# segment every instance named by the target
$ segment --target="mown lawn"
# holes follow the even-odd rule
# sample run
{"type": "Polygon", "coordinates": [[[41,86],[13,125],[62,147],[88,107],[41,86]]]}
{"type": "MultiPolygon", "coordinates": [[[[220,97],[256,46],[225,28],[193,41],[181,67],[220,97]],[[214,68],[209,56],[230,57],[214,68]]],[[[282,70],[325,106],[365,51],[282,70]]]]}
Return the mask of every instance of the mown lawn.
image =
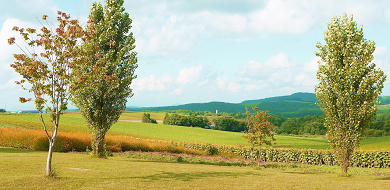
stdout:
{"type": "Polygon", "coordinates": [[[57,175],[55,178],[48,179],[43,177],[47,153],[9,148],[0,147],[0,189],[387,189],[390,181],[390,171],[386,169],[350,168],[351,177],[344,177],[339,173],[339,167],[302,165],[294,164],[283,164],[283,167],[255,169],[251,167],[221,166],[194,164],[172,163],[142,160],[130,158],[123,154],[105,159],[92,158],[86,154],[72,153],[53,153],[53,167],[57,175]]]}
{"type": "MultiPolygon", "coordinates": [[[[193,142],[227,145],[249,145],[245,139],[241,137],[244,135],[241,133],[221,131],[205,129],[194,127],[187,127],[158,124],[150,124],[135,122],[119,121],[115,124],[114,124],[108,133],[108,135],[127,135],[136,137],[167,140],[193,142]]],[[[293,148],[301,148],[324,149],[329,148],[329,146],[326,139],[275,135],[276,140],[273,145],[274,147],[293,148]]],[[[42,125],[39,120],[39,115],[35,114],[0,114],[0,126],[7,127],[16,127],[28,129],[42,129],[42,125]]],[[[61,116],[61,117],[59,130],[63,132],[73,132],[90,133],[89,129],[86,127],[85,122],[81,115],[77,113],[67,113],[61,116]]],[[[363,139],[360,148],[364,150],[390,150],[390,136],[385,137],[379,137],[363,139]]],[[[122,115],[121,119],[138,119],[142,118],[143,112],[127,112],[122,115]]],[[[162,113],[151,113],[152,118],[159,119],[165,115],[162,113]]],[[[44,119],[48,119],[47,114],[44,119]]]]}

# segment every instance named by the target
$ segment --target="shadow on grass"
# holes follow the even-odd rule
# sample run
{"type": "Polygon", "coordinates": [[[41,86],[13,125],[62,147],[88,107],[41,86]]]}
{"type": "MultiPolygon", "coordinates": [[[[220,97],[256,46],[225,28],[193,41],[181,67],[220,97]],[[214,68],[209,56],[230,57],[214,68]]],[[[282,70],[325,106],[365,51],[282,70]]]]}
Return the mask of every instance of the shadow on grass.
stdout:
{"type": "Polygon", "coordinates": [[[189,181],[195,179],[203,178],[216,177],[235,177],[253,175],[259,175],[252,172],[237,173],[235,172],[198,172],[184,173],[164,172],[160,172],[162,173],[147,176],[139,177],[135,177],[138,178],[154,181],[152,180],[171,179],[185,181],[189,181]]]}
{"type": "Polygon", "coordinates": [[[301,172],[294,171],[296,172],[285,172],[283,173],[296,174],[322,174],[320,172],[306,171],[299,171],[301,172]]]}
{"type": "Polygon", "coordinates": [[[376,180],[390,180],[390,177],[384,177],[383,178],[379,178],[376,180]]]}
{"type": "Polygon", "coordinates": [[[27,153],[36,152],[38,151],[24,149],[20,149],[7,147],[0,147],[0,153],[27,153]]]}
{"type": "MultiPolygon", "coordinates": [[[[206,178],[223,177],[233,177],[254,176],[260,176],[261,174],[253,172],[243,172],[239,173],[235,172],[190,172],[184,173],[168,172],[162,171],[162,172],[155,174],[143,176],[134,176],[128,177],[124,176],[120,177],[104,177],[100,178],[105,180],[110,179],[120,180],[131,179],[142,179],[146,181],[147,181],[170,180],[168,179],[183,181],[190,181],[196,179],[206,178]]],[[[59,179],[70,179],[74,177],[56,177],[57,181],[59,179]]]]}

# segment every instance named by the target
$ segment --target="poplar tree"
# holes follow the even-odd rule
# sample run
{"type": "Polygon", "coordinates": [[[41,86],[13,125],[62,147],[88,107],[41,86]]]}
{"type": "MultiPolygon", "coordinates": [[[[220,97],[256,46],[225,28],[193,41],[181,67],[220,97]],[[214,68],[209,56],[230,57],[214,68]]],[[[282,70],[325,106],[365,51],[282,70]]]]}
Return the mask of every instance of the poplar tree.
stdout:
{"type": "Polygon", "coordinates": [[[79,108],[83,117],[85,118],[87,125],[92,132],[92,154],[99,157],[105,157],[105,136],[110,128],[119,118],[122,112],[126,107],[127,99],[133,95],[130,85],[136,76],[134,73],[137,66],[136,52],[133,52],[135,40],[130,30],[132,21],[123,6],[124,0],[106,0],[104,9],[100,3],[93,3],[89,14],[89,22],[86,30],[91,32],[94,36],[83,43],[82,48],[85,54],[77,59],[77,64],[73,71],[75,75],[71,86],[72,100],[79,108]]]}
{"type": "Polygon", "coordinates": [[[319,68],[317,72],[317,78],[319,82],[314,89],[320,106],[326,117],[325,124],[328,129],[327,136],[331,146],[334,150],[341,169],[346,174],[350,163],[350,159],[361,140],[364,127],[376,116],[376,104],[380,104],[378,96],[381,92],[387,76],[372,62],[375,49],[375,43],[364,38],[362,26],[358,27],[352,16],[344,15],[340,17],[334,17],[328,25],[324,34],[325,46],[318,42],[316,46],[319,50],[315,55],[321,58],[319,62],[319,68]]]}
{"type": "MultiPolygon", "coordinates": [[[[56,139],[60,121],[60,116],[67,108],[69,96],[69,87],[72,76],[71,68],[74,64],[73,58],[82,53],[78,47],[79,43],[89,35],[79,24],[79,20],[71,20],[68,14],[58,11],[58,15],[57,20],[60,24],[56,28],[50,23],[46,22],[49,28],[43,26],[39,32],[31,28],[20,28],[16,26],[12,29],[17,32],[23,37],[27,44],[25,48],[15,42],[15,37],[8,38],[8,43],[17,45],[24,53],[18,54],[14,54],[15,62],[10,66],[24,78],[14,83],[22,86],[23,89],[27,90],[33,94],[34,98],[19,97],[19,101],[23,103],[30,101],[34,101],[36,108],[39,112],[41,122],[48,139],[49,145],[46,169],[46,176],[53,176],[51,164],[53,151],[56,139]],[[50,115],[50,122],[43,120],[43,112],[45,109],[50,115]]],[[[46,21],[48,16],[44,15],[41,20],[46,21]]]]}

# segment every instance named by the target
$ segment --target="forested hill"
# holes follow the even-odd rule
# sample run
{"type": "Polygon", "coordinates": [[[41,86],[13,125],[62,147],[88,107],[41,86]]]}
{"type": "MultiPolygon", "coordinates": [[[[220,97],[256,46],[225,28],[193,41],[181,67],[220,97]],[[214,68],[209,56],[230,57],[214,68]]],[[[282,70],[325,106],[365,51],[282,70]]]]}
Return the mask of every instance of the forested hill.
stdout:
{"type": "Polygon", "coordinates": [[[248,103],[259,103],[263,102],[282,101],[293,101],[306,102],[315,103],[317,100],[316,95],[313,93],[306,93],[298,92],[300,93],[295,93],[291,95],[284,96],[280,96],[267,98],[255,100],[247,100],[242,102],[243,104],[248,103]]]}
{"type": "Polygon", "coordinates": [[[319,108],[315,103],[317,100],[315,94],[311,93],[296,93],[286,96],[281,96],[262,99],[254,100],[250,100],[244,101],[240,104],[248,107],[257,106],[261,110],[269,110],[269,112],[273,114],[278,115],[285,117],[299,117],[309,115],[319,115],[323,114],[319,108]]]}
{"type": "MultiPolygon", "coordinates": [[[[245,107],[250,107],[257,106],[261,110],[269,110],[269,113],[289,118],[298,117],[309,115],[319,115],[323,114],[322,112],[315,103],[317,101],[316,97],[314,93],[295,93],[291,95],[274,97],[262,99],[252,100],[247,100],[240,103],[213,102],[205,103],[194,103],[175,106],[153,107],[133,108],[129,107],[125,110],[137,111],[146,110],[154,111],[173,110],[181,110],[204,111],[209,111],[215,113],[217,109],[219,113],[222,112],[233,113],[231,112],[239,113],[237,112],[245,113],[245,107]]],[[[390,104],[390,96],[380,97],[383,105],[390,104]]]]}
{"type": "Polygon", "coordinates": [[[217,109],[219,113],[220,112],[225,112],[229,113],[236,112],[240,112],[244,113],[245,111],[245,106],[243,105],[233,103],[219,102],[211,102],[207,103],[194,103],[181,105],[175,106],[152,107],[141,108],[144,110],[156,111],[171,110],[182,110],[203,111],[209,111],[215,113],[217,109]]]}

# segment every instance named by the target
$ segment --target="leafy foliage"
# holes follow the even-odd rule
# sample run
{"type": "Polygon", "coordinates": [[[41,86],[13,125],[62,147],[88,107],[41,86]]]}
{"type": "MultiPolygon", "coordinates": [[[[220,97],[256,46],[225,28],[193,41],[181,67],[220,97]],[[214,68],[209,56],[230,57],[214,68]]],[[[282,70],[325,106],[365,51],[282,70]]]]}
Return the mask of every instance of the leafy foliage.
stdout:
{"type": "Polygon", "coordinates": [[[90,21],[86,29],[94,35],[82,44],[82,48],[84,52],[83,56],[78,57],[77,64],[73,72],[77,75],[73,78],[71,91],[72,93],[72,100],[79,108],[88,126],[92,132],[93,138],[92,144],[93,154],[99,157],[105,157],[104,142],[105,135],[110,128],[119,118],[122,112],[126,107],[127,99],[133,95],[130,87],[132,80],[136,77],[134,73],[137,66],[136,52],[132,51],[135,47],[135,41],[132,33],[129,33],[132,21],[123,7],[124,0],[106,0],[104,9],[100,3],[93,3],[89,16],[90,21]]]}
{"type": "Polygon", "coordinates": [[[155,119],[151,119],[150,116],[150,114],[148,113],[144,113],[142,120],[143,123],[152,123],[157,124],[157,121],[155,119]]]}
{"type": "Polygon", "coordinates": [[[219,118],[214,118],[213,121],[215,125],[215,130],[230,131],[237,132],[241,132],[245,130],[246,130],[246,122],[244,121],[240,121],[232,118],[218,117],[219,118]]]}
{"type": "Polygon", "coordinates": [[[198,127],[205,128],[206,126],[210,126],[210,123],[207,117],[186,116],[175,114],[169,115],[167,112],[163,122],[166,125],[174,125],[192,127],[198,127]]]}
{"type": "MultiPolygon", "coordinates": [[[[80,54],[78,43],[88,35],[78,23],[78,20],[70,20],[70,16],[58,10],[58,15],[57,20],[59,24],[55,31],[43,26],[38,34],[36,29],[28,28],[26,29],[15,26],[13,30],[18,32],[24,39],[28,45],[25,50],[20,45],[16,44],[23,52],[22,54],[14,54],[15,62],[10,66],[24,78],[14,83],[21,85],[23,89],[33,93],[36,107],[40,114],[40,118],[49,144],[49,149],[47,161],[46,174],[52,175],[51,164],[52,153],[56,138],[60,120],[60,116],[63,111],[67,109],[68,99],[68,90],[73,72],[70,71],[74,64],[74,57],[80,54]],[[43,119],[42,114],[43,108],[51,114],[50,124],[47,125],[43,119]],[[23,85],[28,82],[27,86],[23,85]],[[49,130],[47,126],[51,126],[49,130]]],[[[33,100],[29,98],[20,97],[20,102],[24,103],[33,100]]],[[[15,44],[15,38],[11,37],[8,41],[9,44],[15,44]]],[[[41,20],[46,20],[48,16],[44,15],[41,20]]]]}
{"type": "Polygon", "coordinates": [[[343,172],[346,173],[352,156],[356,146],[358,146],[362,136],[363,128],[375,117],[376,109],[375,100],[379,101],[378,96],[381,93],[386,76],[380,69],[375,69],[375,64],[371,62],[373,59],[373,53],[375,49],[375,43],[367,40],[363,38],[363,27],[357,28],[357,23],[353,21],[353,16],[349,17],[345,14],[341,17],[334,17],[329,24],[324,37],[326,45],[317,44],[318,51],[315,55],[321,58],[317,75],[319,82],[315,89],[316,94],[322,110],[326,114],[325,124],[328,129],[328,138],[343,172]]]}
{"type": "Polygon", "coordinates": [[[317,115],[313,116],[308,115],[298,118],[290,118],[283,122],[280,126],[276,128],[276,133],[281,134],[285,134],[304,135],[308,134],[313,135],[325,135],[327,131],[327,130],[324,124],[325,120],[325,116],[321,115],[317,115]]]}
{"type": "MultiPolygon", "coordinates": [[[[251,114],[248,108],[246,108],[247,120],[247,129],[245,132],[246,135],[242,137],[246,138],[251,145],[251,150],[252,150],[257,147],[259,151],[259,155],[261,152],[261,146],[264,144],[271,146],[271,141],[275,141],[273,132],[275,128],[269,120],[270,116],[268,115],[268,111],[262,111],[255,107],[251,108],[256,112],[256,115],[252,115],[251,117],[251,114]],[[269,140],[266,138],[268,137],[272,138],[269,140]]],[[[258,160],[261,161],[261,158],[258,160]]]]}

